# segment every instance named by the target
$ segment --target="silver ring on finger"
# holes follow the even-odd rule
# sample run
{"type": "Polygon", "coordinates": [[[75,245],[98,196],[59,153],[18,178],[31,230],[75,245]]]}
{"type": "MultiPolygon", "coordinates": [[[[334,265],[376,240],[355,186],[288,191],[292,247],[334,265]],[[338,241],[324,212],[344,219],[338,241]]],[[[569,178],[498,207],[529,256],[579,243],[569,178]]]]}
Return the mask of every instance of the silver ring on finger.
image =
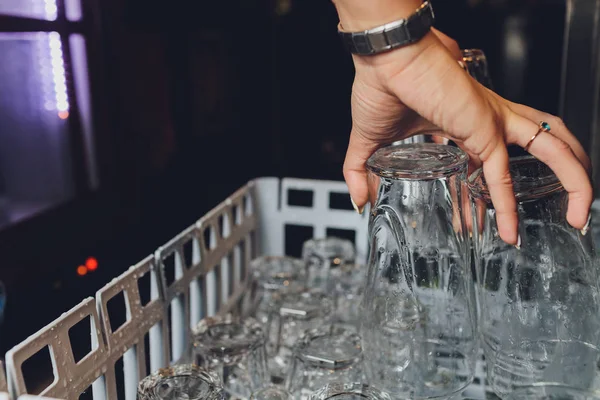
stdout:
{"type": "Polygon", "coordinates": [[[540,121],[538,127],[538,131],[533,135],[524,148],[526,152],[530,150],[529,149],[532,144],[539,134],[543,132],[550,133],[551,129],[550,125],[546,122],[542,121],[540,121]]]}

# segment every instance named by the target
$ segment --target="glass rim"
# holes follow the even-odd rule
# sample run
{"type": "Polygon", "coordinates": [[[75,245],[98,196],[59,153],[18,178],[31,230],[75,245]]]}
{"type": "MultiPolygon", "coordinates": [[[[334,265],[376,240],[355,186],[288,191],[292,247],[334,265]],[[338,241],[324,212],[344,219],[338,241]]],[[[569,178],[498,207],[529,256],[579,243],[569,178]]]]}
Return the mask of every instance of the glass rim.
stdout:
{"type": "Polygon", "coordinates": [[[252,260],[249,265],[250,269],[250,274],[252,278],[262,289],[271,290],[276,290],[281,288],[287,286],[283,281],[303,281],[306,277],[306,264],[302,259],[288,256],[262,256],[252,260]],[[288,272],[276,269],[271,267],[276,263],[288,263],[293,268],[288,272]]]}
{"type": "Polygon", "coordinates": [[[278,292],[274,293],[271,305],[271,310],[276,312],[281,317],[291,317],[298,320],[305,320],[320,316],[327,316],[331,314],[333,310],[333,301],[327,293],[319,289],[311,289],[303,288],[299,290],[288,292],[278,292]],[[304,311],[293,308],[292,305],[286,307],[286,300],[295,298],[293,297],[312,297],[316,301],[320,302],[320,306],[313,309],[304,311]]]}
{"type": "Polygon", "coordinates": [[[304,334],[296,343],[294,347],[294,356],[304,362],[312,366],[331,369],[342,369],[360,362],[363,358],[363,354],[361,342],[361,337],[354,331],[338,326],[333,325],[328,328],[319,328],[308,330],[304,334]],[[317,356],[305,353],[314,340],[321,338],[339,336],[345,337],[345,342],[350,342],[357,347],[356,354],[349,355],[335,360],[322,356],[317,356]]]}
{"type": "Polygon", "coordinates": [[[483,50],[476,48],[469,48],[467,49],[462,49],[461,52],[463,59],[463,61],[468,62],[475,60],[479,61],[483,60],[487,60],[487,58],[483,50]]]}
{"type": "Polygon", "coordinates": [[[390,396],[385,392],[371,385],[362,383],[331,383],[315,391],[309,396],[309,400],[325,400],[334,398],[343,395],[354,395],[365,399],[378,400],[391,400],[390,396]]]}
{"type": "Polygon", "coordinates": [[[312,238],[304,242],[302,249],[303,257],[311,255],[314,253],[327,253],[325,257],[339,260],[335,264],[354,263],[356,256],[356,251],[354,243],[351,240],[334,236],[326,236],[328,237],[316,238],[312,238]],[[347,252],[352,256],[347,259],[341,254],[347,252]],[[330,247],[334,247],[334,251],[330,251],[330,247]],[[313,253],[309,253],[309,251],[313,251],[313,253]]]}
{"type": "MultiPolygon", "coordinates": [[[[368,171],[380,177],[385,178],[403,180],[429,180],[447,177],[467,170],[469,157],[464,151],[457,147],[434,143],[411,143],[409,144],[392,144],[379,149],[369,157],[366,163],[366,167],[368,171]],[[415,164],[420,162],[424,163],[430,163],[422,168],[415,168],[415,164]],[[418,159],[419,155],[422,159],[418,159]]],[[[442,130],[429,130],[423,132],[431,135],[442,130]]]]}
{"type": "Polygon", "coordinates": [[[224,398],[222,382],[220,378],[214,371],[192,364],[181,364],[173,366],[159,369],[140,381],[138,385],[138,398],[143,399],[154,399],[158,400],[163,397],[156,390],[163,384],[165,379],[172,379],[180,377],[189,377],[203,381],[209,386],[208,391],[202,398],[208,400],[220,400],[224,398]]]}
{"type": "Polygon", "coordinates": [[[227,355],[231,356],[246,351],[251,351],[261,346],[265,345],[267,339],[261,324],[251,317],[242,318],[228,314],[203,318],[192,330],[192,343],[194,350],[208,355],[221,356],[227,355]],[[237,325],[244,329],[244,339],[236,345],[234,343],[229,347],[225,346],[210,335],[212,328],[226,325],[237,325]]]}
{"type": "MultiPolygon", "coordinates": [[[[513,185],[513,190],[517,201],[522,201],[541,198],[556,192],[564,191],[564,188],[552,170],[546,165],[532,156],[521,156],[510,159],[511,176],[513,185]],[[546,171],[545,176],[527,177],[521,180],[516,180],[512,170],[515,167],[519,167],[525,165],[534,165],[536,164],[546,171]]],[[[491,198],[484,178],[483,168],[478,168],[468,177],[467,182],[469,190],[473,197],[482,199],[491,203],[491,198]]]]}
{"type": "Polygon", "coordinates": [[[250,397],[250,400],[257,400],[262,399],[267,397],[262,395],[270,392],[276,394],[268,399],[276,398],[280,400],[292,399],[292,395],[288,391],[282,387],[274,385],[269,385],[253,392],[250,397]]]}

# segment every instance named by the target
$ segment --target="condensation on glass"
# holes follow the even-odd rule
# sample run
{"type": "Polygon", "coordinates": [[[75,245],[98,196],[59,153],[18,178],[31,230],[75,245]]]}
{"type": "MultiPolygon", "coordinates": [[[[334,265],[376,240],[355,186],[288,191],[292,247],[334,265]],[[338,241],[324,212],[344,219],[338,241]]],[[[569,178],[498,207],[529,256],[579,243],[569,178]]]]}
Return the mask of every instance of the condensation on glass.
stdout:
{"type": "Polygon", "coordinates": [[[249,400],[292,400],[291,394],[286,390],[279,386],[271,385],[254,392],[251,396],[249,400]]]}
{"type": "Polygon", "coordinates": [[[0,33],[0,95],[0,227],[16,222],[72,198],[74,194],[71,148],[67,120],[70,108],[60,34],[54,32],[34,33],[0,33]]]}
{"type": "Polygon", "coordinates": [[[312,239],[305,242],[303,246],[302,257],[307,266],[308,278],[308,286],[312,288],[320,288],[324,290],[328,290],[330,272],[343,264],[350,263],[354,263],[356,255],[355,249],[353,244],[350,240],[333,237],[312,239]]]}
{"type": "Polygon", "coordinates": [[[167,368],[160,369],[142,380],[139,384],[137,398],[140,400],[178,400],[182,399],[191,400],[224,400],[225,398],[223,387],[219,377],[212,371],[190,364],[183,364],[167,368]]]}
{"type": "MultiPolygon", "coordinates": [[[[327,400],[331,399],[342,400],[391,400],[391,397],[386,393],[370,385],[353,382],[340,382],[327,385],[311,394],[309,398],[311,400],[327,400]]],[[[394,397],[397,400],[403,400],[402,398],[394,397]]]]}
{"type": "Polygon", "coordinates": [[[488,381],[494,391],[502,397],[518,387],[535,384],[559,385],[563,384],[580,389],[589,389],[594,383],[599,358],[600,320],[600,303],[598,287],[598,268],[591,234],[584,235],[569,225],[566,219],[568,195],[553,172],[545,165],[531,156],[513,159],[510,166],[514,189],[518,204],[520,248],[507,244],[499,237],[495,210],[491,202],[482,171],[478,170],[469,178],[474,218],[473,240],[477,258],[476,267],[481,314],[480,327],[487,364],[488,381]]]}
{"type": "Polygon", "coordinates": [[[366,266],[358,264],[345,264],[332,270],[330,278],[330,286],[335,305],[334,324],[356,329],[360,326],[361,313],[360,306],[362,299],[365,284],[366,270],[366,266]]]}
{"type": "Polygon", "coordinates": [[[306,286],[306,264],[301,260],[296,258],[284,256],[262,256],[251,261],[249,267],[249,272],[248,287],[244,297],[242,313],[246,316],[251,316],[257,319],[261,323],[265,324],[268,322],[269,308],[272,302],[272,295],[275,293],[284,293],[290,291],[304,289],[306,286]]]}
{"type": "Polygon", "coordinates": [[[333,302],[330,296],[317,289],[311,290],[306,289],[289,293],[274,293],[270,308],[268,326],[268,344],[267,349],[270,357],[269,366],[272,374],[277,380],[284,379],[287,373],[297,339],[301,337],[306,330],[318,328],[330,323],[333,313],[333,302]]]}
{"type": "Polygon", "coordinates": [[[286,380],[286,387],[296,400],[306,400],[312,392],[330,383],[341,382],[354,382],[361,381],[363,376],[363,356],[360,336],[353,330],[333,325],[326,328],[320,328],[307,331],[297,342],[294,347],[292,364],[286,380]]]}
{"type": "Polygon", "coordinates": [[[193,330],[193,351],[196,364],[217,371],[227,393],[234,398],[248,399],[253,391],[261,388],[268,384],[270,380],[267,364],[266,345],[266,337],[261,325],[255,320],[251,318],[241,319],[228,314],[227,315],[204,318],[193,330]]]}
{"type": "Polygon", "coordinates": [[[506,400],[600,400],[600,392],[596,391],[584,391],[561,385],[535,385],[517,389],[504,398],[506,400]]]}
{"type": "Polygon", "coordinates": [[[369,223],[369,252],[368,273],[363,297],[361,334],[368,382],[385,391],[395,398],[433,398],[459,394],[473,379],[478,344],[477,339],[475,289],[469,261],[467,226],[463,207],[468,157],[463,151],[454,147],[434,144],[405,144],[390,146],[379,150],[367,161],[369,192],[372,208],[369,223]]]}

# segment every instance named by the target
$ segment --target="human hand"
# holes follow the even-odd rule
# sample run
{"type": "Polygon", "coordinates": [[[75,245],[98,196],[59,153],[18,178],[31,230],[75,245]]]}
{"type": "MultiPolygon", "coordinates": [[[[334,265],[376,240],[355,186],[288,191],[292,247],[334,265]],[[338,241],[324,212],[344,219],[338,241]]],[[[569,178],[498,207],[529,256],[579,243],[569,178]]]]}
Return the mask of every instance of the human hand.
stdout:
{"type": "Polygon", "coordinates": [[[438,32],[433,31],[415,44],[373,56],[353,56],[356,72],[352,95],[353,126],[344,167],[344,174],[353,201],[360,210],[368,200],[368,194],[365,162],[378,147],[409,137],[421,130],[437,127],[444,132],[445,137],[455,142],[468,153],[475,164],[482,164],[493,203],[496,210],[500,236],[509,244],[518,243],[516,205],[508,165],[507,144],[516,144],[525,147],[539,128],[538,121],[547,121],[551,127],[551,133],[541,132],[530,145],[529,152],[546,164],[554,171],[569,194],[567,219],[572,226],[582,230],[586,226],[593,195],[587,169],[590,163],[581,145],[558,118],[534,109],[508,101],[480,85],[461,69],[456,61],[457,55],[452,44],[438,32]]]}

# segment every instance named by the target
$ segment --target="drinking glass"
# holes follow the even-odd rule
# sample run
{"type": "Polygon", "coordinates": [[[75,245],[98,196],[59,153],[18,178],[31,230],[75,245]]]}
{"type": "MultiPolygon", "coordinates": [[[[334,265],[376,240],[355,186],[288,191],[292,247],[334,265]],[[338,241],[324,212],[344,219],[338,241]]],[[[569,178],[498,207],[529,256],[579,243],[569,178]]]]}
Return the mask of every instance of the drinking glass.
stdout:
{"type": "Polygon", "coordinates": [[[326,237],[328,238],[314,239],[306,241],[303,246],[302,255],[303,260],[306,262],[308,271],[308,281],[307,286],[313,288],[320,288],[324,290],[328,290],[330,271],[346,263],[354,263],[356,255],[354,245],[350,240],[333,237],[326,237]]]}
{"type": "Polygon", "coordinates": [[[224,393],[220,378],[212,371],[193,365],[183,364],[167,368],[160,369],[142,380],[138,386],[138,400],[225,400],[224,393]]]}
{"type": "Polygon", "coordinates": [[[306,332],[304,336],[298,340],[294,348],[293,361],[287,377],[286,386],[295,399],[300,400],[307,399],[311,393],[329,383],[338,382],[352,382],[363,381],[363,357],[360,336],[353,331],[334,326],[327,328],[315,329],[306,332]]]}
{"type": "Polygon", "coordinates": [[[464,49],[462,52],[462,60],[461,65],[473,78],[486,87],[493,90],[492,82],[489,73],[487,59],[483,51],[479,49],[464,49]]]}
{"type": "MultiPolygon", "coordinates": [[[[332,383],[312,393],[309,398],[311,400],[380,400],[391,400],[388,394],[370,385],[359,383],[332,383]]],[[[400,398],[396,398],[396,400],[403,400],[400,398]]]]}
{"type": "Polygon", "coordinates": [[[553,172],[544,164],[531,156],[511,159],[510,167],[518,208],[520,247],[508,245],[499,237],[495,210],[491,202],[482,170],[476,171],[469,179],[474,219],[473,237],[477,260],[478,291],[481,310],[480,326],[487,365],[488,381],[495,392],[501,397],[513,391],[516,387],[537,384],[563,384],[578,389],[589,389],[594,381],[599,353],[600,317],[600,301],[598,295],[598,268],[591,234],[584,235],[569,225],[566,219],[568,195],[553,172]]]}
{"type": "Polygon", "coordinates": [[[332,283],[333,289],[334,306],[335,312],[333,321],[337,325],[349,327],[358,328],[360,319],[360,306],[364,289],[366,273],[365,265],[355,264],[345,264],[337,268],[332,270],[330,279],[332,283]]]}
{"type": "Polygon", "coordinates": [[[202,320],[193,330],[194,336],[193,350],[196,363],[201,366],[217,371],[228,394],[237,398],[248,399],[252,391],[263,387],[269,383],[270,377],[267,365],[266,346],[266,337],[260,324],[255,320],[250,318],[242,319],[228,315],[211,317],[202,320]]]}
{"type": "Polygon", "coordinates": [[[272,385],[259,390],[253,393],[249,400],[292,400],[292,397],[290,393],[281,387],[272,385]]]}
{"type": "Polygon", "coordinates": [[[537,385],[528,387],[520,388],[509,394],[504,400],[600,400],[600,393],[584,391],[560,385],[537,385]]]}
{"type": "Polygon", "coordinates": [[[332,299],[320,290],[304,290],[287,293],[278,293],[274,294],[269,316],[268,330],[269,334],[268,349],[270,368],[272,374],[276,381],[283,379],[286,375],[295,342],[308,330],[323,326],[330,323],[333,311],[333,304],[332,299]]]}
{"type": "Polygon", "coordinates": [[[286,291],[304,288],[306,283],[306,264],[301,260],[296,258],[284,256],[265,256],[254,259],[250,263],[250,267],[248,291],[244,303],[243,315],[248,316],[252,316],[260,322],[266,324],[268,320],[268,312],[273,293],[280,291],[286,291]]]}
{"type": "Polygon", "coordinates": [[[466,178],[468,157],[463,151],[455,147],[433,144],[404,144],[385,147],[374,153],[367,162],[370,201],[373,205],[369,222],[369,252],[368,273],[363,297],[361,334],[368,381],[394,397],[427,398],[449,397],[461,391],[473,380],[477,348],[476,309],[474,281],[469,262],[468,239],[462,199],[466,178]]]}

